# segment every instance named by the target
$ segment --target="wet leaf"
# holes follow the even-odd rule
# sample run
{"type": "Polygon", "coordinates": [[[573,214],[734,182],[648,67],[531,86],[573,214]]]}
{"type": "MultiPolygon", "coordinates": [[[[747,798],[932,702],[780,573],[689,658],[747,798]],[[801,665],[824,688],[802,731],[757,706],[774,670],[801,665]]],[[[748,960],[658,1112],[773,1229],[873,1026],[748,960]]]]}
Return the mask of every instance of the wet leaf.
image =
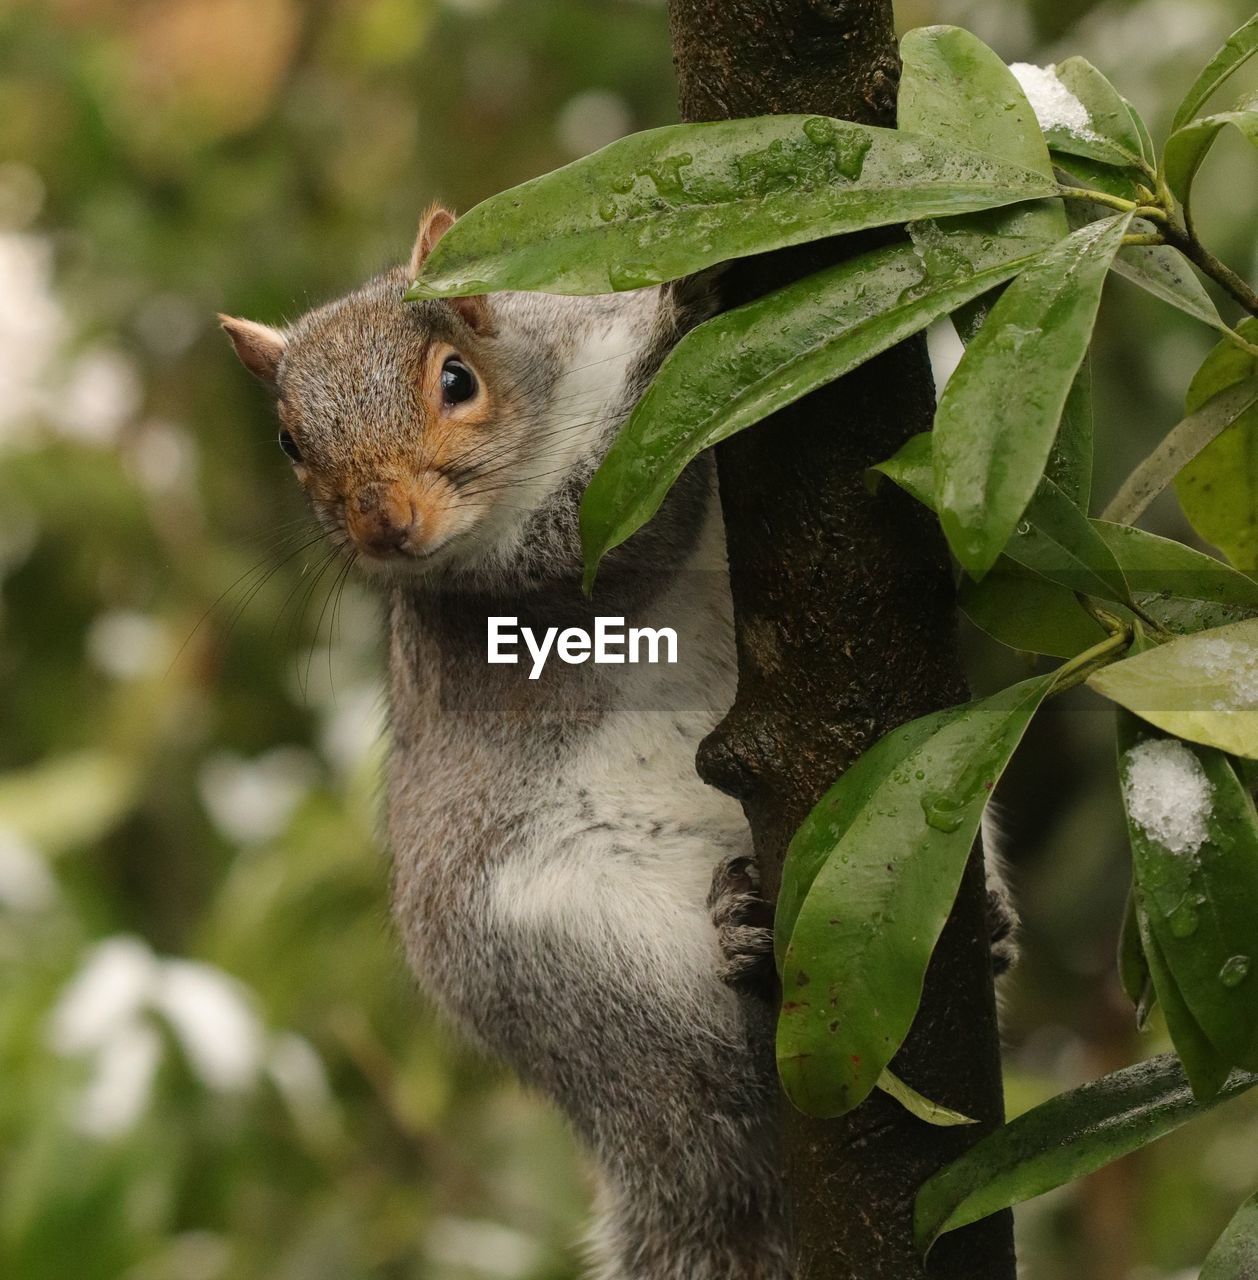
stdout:
{"type": "Polygon", "coordinates": [[[1208,1254],[1198,1280],[1254,1280],[1258,1275],[1258,1194],[1243,1204],[1208,1254]]]}
{"type": "Polygon", "coordinates": [[[1124,97],[1122,99],[1140,141],[1142,155],[1150,170],[1155,169],[1157,164],[1157,151],[1147,124],[1130,100],[1124,97]]]}
{"type": "MultiPolygon", "coordinates": [[[[897,115],[900,127],[954,146],[977,151],[995,163],[1011,164],[1051,180],[1054,176],[1048,149],[1034,113],[1018,81],[999,56],[972,33],[954,26],[931,26],[910,30],[901,41],[902,70],[898,93],[897,115]]],[[[1045,248],[1068,234],[1060,199],[1056,199],[957,220],[962,229],[1043,241],[1045,248]]]]}
{"type": "MultiPolygon", "coordinates": [[[[1053,150],[1052,155],[1055,167],[1065,184],[1102,192],[1138,203],[1150,198],[1144,175],[1136,170],[1053,150]]],[[[1083,202],[1072,200],[1068,204],[1073,208],[1083,202]]]]}
{"type": "Polygon", "coordinates": [[[1199,1101],[1208,1101],[1216,1097],[1225,1085],[1231,1069],[1214,1049],[1188,1008],[1141,906],[1137,900],[1136,917],[1142,945],[1149,967],[1157,1004],[1162,1010],[1169,1033],[1194,1095],[1199,1101]]]}
{"type": "Polygon", "coordinates": [[[965,579],[959,588],[958,605],[974,624],[997,641],[1016,650],[1062,658],[1073,657],[1103,640],[1106,632],[1080,605],[1073,592],[1037,575],[1002,556],[980,582],[965,579]]]}
{"type": "Polygon", "coordinates": [[[1205,289],[1183,256],[1168,246],[1127,246],[1121,250],[1113,265],[1113,270],[1173,307],[1217,330],[1223,330],[1227,327],[1205,289]]]}
{"type": "Polygon", "coordinates": [[[1170,734],[1245,757],[1258,758],[1258,618],[1177,638],[1151,650],[1104,667],[1087,681],[1096,691],[1170,734]]]}
{"type": "Polygon", "coordinates": [[[669,126],[626,137],[587,157],[486,200],[460,219],[436,246],[409,297],[458,296],[511,288],[586,295],[632,289],[678,278],[725,260],[865,228],[990,208],[1053,194],[1056,186],[1040,174],[913,134],[818,117],[782,116],[669,126]]]}
{"type": "Polygon", "coordinates": [[[974,246],[967,258],[920,254],[911,244],[896,244],[847,261],[705,323],[688,334],[669,355],[588,486],[581,508],[581,529],[589,586],[599,559],[651,518],[684,467],[701,451],[840,376],[916,332],[964,301],[1007,279],[1034,259],[1039,246],[988,241],[986,247],[974,246]]]}
{"type": "Polygon", "coordinates": [[[895,1099],[912,1114],[926,1123],[939,1127],[950,1127],[971,1125],[977,1122],[960,1112],[931,1101],[902,1081],[889,1070],[884,1070],[878,1081],[878,1088],[895,1099]]]}
{"type": "Polygon", "coordinates": [[[1258,16],[1255,16],[1234,32],[1197,78],[1175,113],[1172,124],[1172,132],[1178,131],[1190,122],[1213,93],[1258,50],[1258,16]]]}
{"type": "Polygon", "coordinates": [[[1117,560],[1140,607],[1166,629],[1178,633],[1200,631],[1239,621],[1258,613],[1258,583],[1215,558],[1171,540],[1125,525],[1095,519],[1092,523],[1117,560]]]}
{"type": "MultiPolygon", "coordinates": [[[[1201,537],[1220,548],[1232,563],[1247,573],[1258,572],[1258,405],[1246,411],[1184,467],[1175,480],[1176,491],[1185,514],[1201,537]]],[[[1227,389],[1258,376],[1258,360],[1229,342],[1220,342],[1208,356],[1190,386],[1185,404],[1189,414],[1196,413],[1227,389]]],[[[1248,318],[1237,329],[1250,343],[1258,343],[1258,319],[1248,318]]]]}
{"type": "Polygon", "coordinates": [[[778,1031],[778,1063],[785,1089],[795,1105],[812,1114],[834,1116],[850,1110],[866,1097],[904,1040],[919,1002],[927,963],[952,906],[988,797],[1054,678],[1050,675],[1023,682],[989,698],[903,727],[878,744],[876,762],[849,770],[813,811],[792,843],[787,859],[796,888],[786,911],[779,907],[779,930],[790,937],[783,963],[783,1002],[778,1031]],[[792,926],[789,918],[801,886],[818,866],[792,926]]]}
{"type": "Polygon", "coordinates": [[[800,911],[816,877],[833,850],[855,820],[882,779],[896,771],[904,759],[917,750],[964,709],[956,706],[910,722],[883,736],[873,747],[861,754],[804,820],[788,847],[775,912],[775,956],[779,973],[784,967],[787,949],[800,911]]]}
{"type": "Polygon", "coordinates": [[[1253,145],[1258,145],[1258,109],[1246,109],[1221,113],[1191,122],[1173,133],[1166,143],[1164,163],[1167,183],[1181,203],[1187,204],[1196,174],[1221,130],[1229,126],[1234,128],[1253,145]]]}
{"type": "Polygon", "coordinates": [[[979,578],[991,565],[1013,533],[1039,483],[1052,449],[1070,390],[1086,355],[1106,275],[1131,219],[1127,214],[1083,227],[1051,250],[1009,286],[968,348],[941,399],[935,421],[935,487],[943,527],[956,556],[972,575],[979,578]]]}
{"type": "Polygon", "coordinates": [[[1138,1029],[1144,1031],[1150,1013],[1156,1002],[1150,969],[1142,944],[1133,888],[1129,893],[1118,944],[1117,967],[1122,989],[1135,1008],[1138,1029]]]}
{"type": "MultiPolygon", "coordinates": [[[[1106,518],[1120,524],[1131,524],[1140,518],[1154,500],[1196,459],[1230,428],[1236,425],[1258,406],[1258,377],[1252,377],[1241,383],[1224,388],[1173,427],[1154,450],[1135,467],[1104,512],[1106,518]]],[[[1245,359],[1252,359],[1239,351],[1245,359]]]]}
{"type": "MultiPolygon", "coordinates": [[[[1119,766],[1133,858],[1135,902],[1193,1020],[1224,1065],[1258,1068],[1258,819],[1252,799],[1223,752],[1164,738],[1129,714],[1119,714],[1119,766]],[[1129,782],[1142,750],[1174,751],[1188,789],[1194,775],[1205,796],[1195,797],[1186,791],[1174,813],[1146,813],[1149,795],[1133,800],[1129,782]],[[1204,803],[1194,810],[1194,800],[1204,798],[1204,803]],[[1169,743],[1164,749],[1147,744],[1169,743]]],[[[1162,764],[1156,776],[1169,786],[1169,768],[1162,764]]]]}
{"type": "Polygon", "coordinates": [[[1046,476],[1040,483],[1022,520],[1007,544],[1004,554],[1021,565],[1072,591],[1105,600],[1128,604],[1134,603],[1122,570],[1109,547],[1087,518],[1046,476]]]}
{"type": "Polygon", "coordinates": [[[1194,1099],[1181,1066],[1172,1055],[1163,1055],[1061,1094],[989,1135],[929,1180],[918,1193],[915,1209],[915,1238],[923,1253],[942,1235],[1077,1179],[1168,1134],[1181,1125],[1258,1084],[1258,1076],[1234,1071],[1216,1100],[1205,1104],[1194,1099]]]}
{"type": "MultiPolygon", "coordinates": [[[[1130,605],[1131,596],[1121,567],[1102,535],[1057,485],[1045,476],[1003,551],[1005,557],[1068,590],[1130,605]]],[[[926,432],[911,438],[894,457],[869,469],[888,477],[925,505],[934,508],[933,433],[926,432]]]]}
{"type": "Polygon", "coordinates": [[[1047,129],[1045,133],[1051,150],[1085,157],[1118,166],[1138,166],[1145,157],[1141,127],[1127,103],[1103,74],[1083,57],[1072,57],[1055,66],[1058,79],[1080,102],[1088,113],[1090,130],[1086,135],[1063,129],[1047,129]]]}

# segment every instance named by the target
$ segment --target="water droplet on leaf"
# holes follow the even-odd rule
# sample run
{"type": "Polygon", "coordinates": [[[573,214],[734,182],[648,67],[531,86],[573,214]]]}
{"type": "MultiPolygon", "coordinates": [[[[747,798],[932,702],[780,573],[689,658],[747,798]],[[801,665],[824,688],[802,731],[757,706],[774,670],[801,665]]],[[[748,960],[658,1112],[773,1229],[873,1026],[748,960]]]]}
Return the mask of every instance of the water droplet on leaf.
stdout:
{"type": "Polygon", "coordinates": [[[930,792],[923,795],[920,802],[928,825],[934,829],[946,833],[951,833],[957,830],[963,821],[965,805],[952,797],[941,793],[930,792]]]}
{"type": "Polygon", "coordinates": [[[1219,973],[1219,980],[1225,987],[1234,988],[1240,985],[1248,975],[1251,967],[1250,957],[1243,955],[1237,955],[1230,958],[1222,967],[1219,973]]]}

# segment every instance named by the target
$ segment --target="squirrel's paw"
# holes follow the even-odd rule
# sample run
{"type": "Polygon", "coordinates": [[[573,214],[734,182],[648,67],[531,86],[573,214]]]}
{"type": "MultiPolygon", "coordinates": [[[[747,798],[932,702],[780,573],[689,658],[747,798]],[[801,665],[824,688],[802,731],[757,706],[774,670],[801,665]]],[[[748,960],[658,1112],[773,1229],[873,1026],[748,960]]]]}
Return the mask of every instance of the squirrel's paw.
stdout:
{"type": "Polygon", "coordinates": [[[1017,931],[1020,921],[1006,886],[1000,878],[989,876],[987,883],[987,917],[994,975],[999,976],[1007,972],[1016,962],[1018,955],[1017,931]]]}
{"type": "Polygon", "coordinates": [[[741,992],[764,994],[771,991],[774,978],[773,957],[773,910],[761,897],[759,873],[753,858],[739,855],[724,859],[716,868],[707,902],[717,932],[721,956],[720,978],[741,992]]]}

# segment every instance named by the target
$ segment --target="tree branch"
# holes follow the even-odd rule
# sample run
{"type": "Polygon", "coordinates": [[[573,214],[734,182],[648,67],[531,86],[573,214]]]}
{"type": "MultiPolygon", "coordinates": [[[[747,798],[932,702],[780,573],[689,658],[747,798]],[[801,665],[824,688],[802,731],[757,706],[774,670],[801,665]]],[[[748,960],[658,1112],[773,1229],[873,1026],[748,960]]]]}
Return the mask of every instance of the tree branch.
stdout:
{"type": "MultiPolygon", "coordinates": [[[[775,892],[786,845],[801,820],[842,770],[889,728],[967,696],[956,652],[953,591],[946,553],[935,521],[890,485],[868,494],[863,472],[931,423],[935,396],[923,340],[906,344],[718,447],[718,468],[727,533],[739,655],[739,687],[735,705],[700,750],[702,776],[743,801],[766,885],[775,892]]],[[[893,1069],[924,1094],[982,1121],[971,1128],[936,1129],[919,1122],[881,1093],[840,1121],[817,1121],[783,1106],[788,1182],[796,1232],[799,1280],[917,1280],[927,1274],[911,1243],[911,1203],[921,1181],[1002,1120],[1003,1108],[981,860],[975,856],[929,972],[921,1013],[893,1069]]],[[[784,112],[812,112],[892,125],[898,70],[890,0],[671,0],[670,11],[683,117],[691,121],[784,112]]],[[[1002,1215],[943,1239],[932,1255],[929,1275],[940,1280],[1013,1280],[1011,1221],[1002,1215]]],[[[735,305],[898,233],[882,232],[735,263],[727,276],[727,300],[735,305]]]]}

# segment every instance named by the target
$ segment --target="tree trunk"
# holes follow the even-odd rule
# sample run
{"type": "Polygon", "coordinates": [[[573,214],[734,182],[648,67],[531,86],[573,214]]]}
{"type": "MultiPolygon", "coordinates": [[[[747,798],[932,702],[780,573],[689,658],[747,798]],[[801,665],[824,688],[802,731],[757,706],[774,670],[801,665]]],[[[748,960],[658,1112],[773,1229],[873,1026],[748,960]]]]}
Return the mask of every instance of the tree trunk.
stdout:
{"type": "MultiPolygon", "coordinates": [[[[706,780],[740,798],[748,815],[767,891],[775,893],[788,840],[811,807],[852,761],[891,727],[967,697],[956,649],[953,591],[947,556],[935,520],[888,483],[871,497],[863,472],[931,423],[935,393],[923,340],[905,344],[717,448],[737,631],[739,682],[736,704],[700,750],[699,767],[706,780]]],[[[1013,1280],[1011,1215],[1002,1214],[940,1240],[925,1270],[911,1239],[914,1192],[928,1176],[1004,1118],[981,858],[976,853],[930,968],[920,1013],[894,1070],[925,1094],[982,1121],[970,1128],[938,1129],[916,1120],[881,1092],[838,1121],[810,1119],[783,1103],[786,1171],[794,1220],[799,1280],[1013,1280]]],[[[899,69],[889,0],[670,0],[671,22],[683,117],[692,121],[776,113],[816,113],[891,126],[899,69]]],[[[727,299],[735,305],[897,233],[877,233],[735,263],[727,275],[727,299]]]]}

